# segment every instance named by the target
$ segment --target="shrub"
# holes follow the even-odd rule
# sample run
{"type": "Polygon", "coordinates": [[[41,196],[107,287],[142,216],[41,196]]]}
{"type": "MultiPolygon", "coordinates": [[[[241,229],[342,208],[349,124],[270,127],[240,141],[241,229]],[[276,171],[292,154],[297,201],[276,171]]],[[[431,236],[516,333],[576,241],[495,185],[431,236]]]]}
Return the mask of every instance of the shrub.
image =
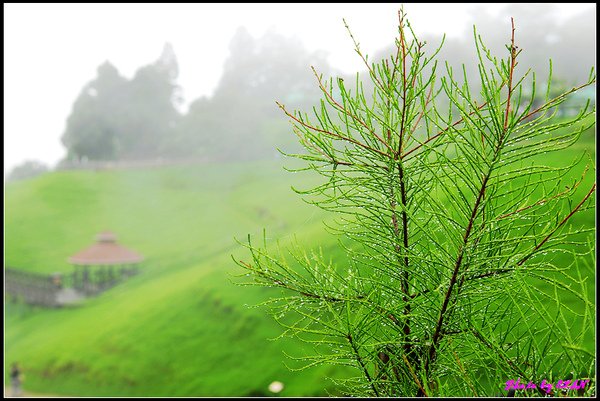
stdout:
{"type": "Polygon", "coordinates": [[[256,246],[247,238],[251,261],[236,261],[254,280],[244,283],[281,288],[284,295],[268,302],[274,317],[286,328],[286,333],[300,337],[314,346],[315,354],[301,357],[307,364],[330,363],[352,366],[357,375],[340,383],[349,394],[370,396],[493,395],[514,380],[538,385],[536,391],[545,394],[540,382],[565,378],[569,371],[575,380],[594,376],[594,358],[583,342],[593,334],[594,305],[587,292],[586,281],[593,268],[590,240],[593,230],[570,225],[573,216],[591,207],[596,183],[584,189],[585,176],[572,180],[584,155],[570,163],[552,167],[544,161],[556,153],[563,160],[582,132],[594,125],[593,108],[585,107],[570,119],[555,119],[555,112],[568,95],[595,82],[593,69],[588,82],[552,98],[549,84],[543,105],[536,105],[536,76],[529,71],[518,77],[516,68],[521,51],[516,44],[514,21],[505,58],[494,57],[474,30],[479,72],[476,86],[464,72],[459,79],[448,65],[436,61],[440,47],[428,54],[426,44],[418,40],[401,10],[394,54],[378,63],[370,63],[350,33],[357,52],[366,65],[372,93],[367,93],[358,73],[354,89],[341,79],[326,79],[314,71],[323,99],[311,116],[279,106],[290,119],[305,153],[292,155],[324,178],[320,185],[298,193],[317,206],[332,212],[338,218],[333,230],[342,237],[348,259],[331,262],[320,252],[290,251],[291,257],[273,256],[265,244],[256,246]]]}

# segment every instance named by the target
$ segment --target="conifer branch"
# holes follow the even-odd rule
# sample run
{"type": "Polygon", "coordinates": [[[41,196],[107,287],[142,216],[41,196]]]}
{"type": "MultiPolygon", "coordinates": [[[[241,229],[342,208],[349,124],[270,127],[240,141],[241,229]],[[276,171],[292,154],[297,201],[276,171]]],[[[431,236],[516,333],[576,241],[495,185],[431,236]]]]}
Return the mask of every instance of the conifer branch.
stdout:
{"type": "Polygon", "coordinates": [[[260,249],[247,242],[254,262],[235,261],[255,278],[251,284],[282,288],[293,295],[268,301],[278,306],[276,319],[290,333],[322,350],[331,347],[335,352],[306,359],[355,366],[359,375],[348,382],[347,394],[385,396],[403,395],[435,396],[485,394],[490,391],[485,383],[506,380],[505,373],[533,377],[559,365],[588,374],[589,354],[584,345],[593,321],[586,288],[588,260],[594,255],[575,248],[587,244],[590,227],[576,237],[562,227],[589,207],[596,183],[578,200],[579,187],[587,186],[586,167],[580,179],[571,179],[583,158],[561,167],[544,162],[544,153],[565,151],[592,125],[587,105],[575,117],[552,120],[544,111],[561,104],[572,93],[596,81],[592,74],[587,82],[551,99],[549,85],[544,104],[534,108],[535,74],[531,92],[517,72],[519,50],[515,41],[515,23],[512,17],[508,56],[498,61],[474,30],[480,89],[473,91],[463,67],[464,83],[459,83],[448,64],[440,88],[435,70],[441,45],[429,59],[401,9],[393,55],[371,65],[350,32],[356,51],[367,68],[374,92],[368,101],[357,74],[356,92],[346,90],[342,79],[338,79],[339,92],[312,68],[323,100],[312,116],[288,112],[283,104],[276,103],[290,120],[306,154],[291,155],[309,164],[304,170],[314,170],[324,181],[304,191],[297,191],[306,201],[338,216],[340,220],[326,226],[347,240],[339,242],[348,257],[341,263],[324,262],[323,255],[290,252],[294,264],[268,255],[266,242],[260,249]],[[583,312],[577,312],[576,306],[560,307],[564,290],[583,304],[583,312]],[[558,265],[545,253],[561,250],[574,262],[558,265]],[[482,381],[480,366],[490,366],[489,377],[482,381]],[[549,289],[538,291],[531,281],[541,280],[549,289]],[[582,319],[581,332],[574,333],[573,319],[582,319]],[[448,107],[448,118],[439,107],[448,107]],[[442,381],[436,375],[445,371],[442,381]]]}

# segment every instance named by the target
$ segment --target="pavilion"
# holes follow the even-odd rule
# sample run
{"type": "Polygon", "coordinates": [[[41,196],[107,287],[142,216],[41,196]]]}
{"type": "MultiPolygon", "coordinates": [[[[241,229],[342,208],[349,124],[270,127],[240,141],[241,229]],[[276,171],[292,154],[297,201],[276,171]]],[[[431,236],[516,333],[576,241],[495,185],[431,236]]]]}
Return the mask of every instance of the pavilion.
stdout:
{"type": "Polygon", "coordinates": [[[144,258],[139,254],[120,245],[116,241],[116,236],[112,232],[106,231],[96,235],[96,243],[84,249],[70,257],[68,261],[76,267],[73,277],[73,287],[87,294],[91,294],[99,292],[113,286],[122,279],[137,273],[138,265],[144,258]]]}

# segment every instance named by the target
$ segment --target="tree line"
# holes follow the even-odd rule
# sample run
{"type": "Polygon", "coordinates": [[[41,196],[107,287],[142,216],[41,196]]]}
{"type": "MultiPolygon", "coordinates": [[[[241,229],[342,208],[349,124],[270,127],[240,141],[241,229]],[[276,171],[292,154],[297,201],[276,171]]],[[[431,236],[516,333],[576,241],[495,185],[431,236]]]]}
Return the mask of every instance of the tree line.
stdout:
{"type": "Polygon", "coordinates": [[[182,101],[177,83],[178,63],[171,44],[166,44],[160,57],[153,63],[139,69],[130,81],[121,76],[117,68],[107,61],[98,67],[96,78],[85,85],[75,102],[61,140],[67,149],[66,160],[140,160],[158,158],[174,159],[181,158],[207,158],[225,160],[263,158],[274,154],[273,144],[283,145],[290,140],[278,143],[274,136],[280,123],[273,99],[284,99],[295,106],[305,105],[314,101],[318,95],[312,84],[314,79],[306,65],[316,65],[328,69],[324,53],[307,51],[298,40],[285,37],[273,31],[256,40],[244,28],[239,28],[229,45],[230,55],[225,64],[223,74],[213,95],[201,97],[192,102],[186,113],[179,113],[178,106],[182,101]]]}
{"type": "MultiPolygon", "coordinates": [[[[179,111],[183,101],[177,81],[179,66],[172,46],[167,43],[157,61],[138,69],[132,79],[126,79],[108,60],[98,67],[96,77],[84,86],[74,103],[61,139],[67,153],[61,164],[84,160],[99,161],[130,161],[160,159],[246,160],[275,157],[278,148],[292,153],[300,149],[275,104],[275,99],[291,109],[310,110],[319,104],[319,89],[314,85],[316,78],[308,66],[313,66],[326,77],[334,75],[345,79],[349,88],[357,76],[345,76],[328,65],[325,52],[309,52],[299,40],[270,31],[259,38],[253,38],[245,28],[239,28],[230,42],[229,54],[214,94],[193,100],[186,112],[179,111]]],[[[522,62],[538,71],[537,83],[548,80],[548,59],[552,57],[554,88],[563,89],[588,78],[584,66],[595,64],[595,53],[588,51],[595,48],[595,15],[588,13],[575,15],[559,25],[553,13],[540,13],[539,5],[516,4],[508,6],[497,15],[488,14],[484,8],[472,8],[472,19],[477,21],[482,36],[494,52],[500,52],[508,39],[496,33],[495,27],[505,26],[511,15],[526,23],[519,27],[525,51],[522,62]]],[[[448,63],[458,81],[462,80],[464,64],[467,77],[478,75],[472,43],[472,33],[467,29],[463,37],[447,38],[440,54],[448,63]]],[[[8,179],[26,178],[47,171],[47,167],[37,162],[29,161],[14,169],[8,179]]],[[[423,38],[433,46],[439,44],[442,38],[431,35],[423,38]]],[[[378,61],[391,50],[386,48],[374,54],[373,61],[378,61]]],[[[368,80],[363,80],[365,93],[374,93],[368,80]]],[[[478,82],[469,82],[478,91],[478,82]]]]}
{"type": "MultiPolygon", "coordinates": [[[[246,29],[239,27],[229,45],[230,54],[224,65],[223,74],[212,96],[204,96],[192,102],[187,113],[179,113],[178,107],[182,101],[177,83],[178,65],[173,48],[167,43],[157,61],[139,69],[130,81],[122,77],[115,66],[107,62],[98,67],[96,78],[85,86],[75,102],[62,139],[67,151],[66,159],[122,160],[195,158],[229,160],[274,157],[277,147],[293,151],[299,149],[280,115],[274,101],[278,100],[290,108],[310,109],[318,103],[319,95],[314,76],[308,66],[313,66],[327,78],[335,71],[328,65],[324,52],[309,52],[300,41],[271,31],[259,38],[253,38],[246,29]]],[[[533,66],[538,72],[537,82],[548,80],[548,58],[554,59],[552,80],[557,88],[564,89],[573,83],[587,79],[588,72],[583,66],[593,65],[595,55],[585,50],[594,48],[595,35],[587,35],[595,29],[595,16],[586,14],[575,15],[559,26],[550,7],[545,14],[535,7],[523,4],[509,6],[495,16],[487,13],[484,8],[474,8],[471,12],[491,50],[500,52],[508,39],[497,33],[494,27],[504,26],[512,14],[526,23],[519,27],[525,53],[523,65],[533,66]]],[[[462,38],[447,38],[442,54],[458,80],[462,78],[463,63],[469,76],[477,76],[472,34],[467,28],[462,38]]],[[[433,44],[441,40],[431,35],[426,39],[433,44]]],[[[346,81],[354,83],[356,77],[347,76],[346,81]]],[[[389,53],[386,48],[381,54],[389,53]]]]}

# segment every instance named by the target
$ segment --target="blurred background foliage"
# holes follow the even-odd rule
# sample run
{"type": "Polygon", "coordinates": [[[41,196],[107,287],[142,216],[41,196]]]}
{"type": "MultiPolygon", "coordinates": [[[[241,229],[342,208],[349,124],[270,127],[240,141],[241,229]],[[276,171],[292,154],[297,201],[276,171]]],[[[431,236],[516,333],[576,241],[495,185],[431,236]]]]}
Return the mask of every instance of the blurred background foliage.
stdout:
{"type": "MultiPolygon", "coordinates": [[[[278,156],[276,147],[291,152],[299,150],[295,136],[281,133],[288,132],[285,120],[274,103],[276,99],[288,108],[309,111],[318,103],[320,94],[310,65],[326,77],[338,76],[355,83],[356,76],[345,76],[330,66],[325,51],[308,51],[298,38],[285,36],[271,30],[257,39],[241,26],[229,44],[229,55],[223,67],[223,73],[213,94],[190,101],[187,109],[183,111],[181,89],[177,83],[179,68],[175,51],[169,43],[165,44],[161,55],[155,62],[139,68],[131,80],[124,78],[110,61],[105,61],[98,67],[96,76],[83,87],[68,118],[62,142],[68,152],[58,168],[82,161],[177,160],[245,160],[272,159],[278,156]]],[[[515,18],[518,46],[523,50],[516,73],[523,74],[528,67],[536,72],[537,85],[542,88],[548,80],[549,59],[553,60],[552,85],[557,92],[587,80],[590,66],[595,65],[595,15],[591,13],[576,14],[559,25],[552,11],[552,4],[545,5],[548,12],[540,12],[540,5],[511,4],[494,16],[483,6],[471,8],[472,20],[476,21],[477,31],[493,54],[503,54],[508,38],[510,16],[515,18]]],[[[440,56],[461,80],[463,64],[468,77],[477,77],[476,57],[472,30],[467,28],[462,36],[446,38],[440,56]]],[[[588,99],[595,100],[595,89],[589,88],[574,94],[570,108],[575,109],[588,99]]],[[[438,46],[443,38],[429,34],[422,37],[430,51],[438,46]]],[[[390,53],[394,45],[390,40],[390,45],[373,55],[374,62],[390,53]]],[[[476,90],[479,83],[472,79],[469,85],[476,90]]],[[[211,57],[200,51],[198,57],[211,57]]],[[[543,96],[541,89],[536,96],[543,96]]],[[[8,178],[18,178],[18,174],[8,178]]]]}
{"type": "MultiPolygon", "coordinates": [[[[140,68],[129,80],[109,61],[103,61],[75,100],[62,139],[67,154],[55,169],[32,160],[12,170],[5,188],[5,266],[41,273],[72,272],[67,257],[91,243],[98,232],[110,228],[123,244],[147,256],[141,274],[78,306],[54,310],[5,302],[5,384],[11,362],[19,361],[26,376],[25,389],[39,393],[84,396],[214,396],[275,395],[266,389],[273,380],[284,382],[282,396],[326,395],[333,387],[324,377],[343,377],[349,372],[326,367],[291,373],[285,365],[297,366],[283,354],[304,355],[306,351],[298,340],[267,341],[280,335],[280,328],[261,310],[245,308],[272,297],[274,289],[240,289],[231,284],[229,274],[237,271],[229,255],[242,253],[234,238],[260,234],[262,227],[269,227],[269,240],[279,239],[283,248],[292,242],[293,235],[308,248],[320,247],[335,262],[346,256],[321,223],[329,217],[300,201],[288,187],[308,188],[318,182],[316,176],[284,173],[277,147],[290,153],[301,149],[285,117],[275,104],[276,99],[292,109],[310,112],[321,96],[310,65],[320,73],[354,82],[357,76],[345,76],[328,65],[325,53],[307,51],[300,41],[271,31],[256,39],[241,27],[229,44],[230,53],[213,94],[193,100],[184,111],[177,79],[179,69],[175,49],[167,43],[156,61],[140,68]],[[200,165],[157,168],[64,170],[91,162],[119,162],[196,160],[200,165]]],[[[498,55],[509,40],[509,16],[515,16],[521,64],[543,74],[548,68],[548,59],[553,58],[554,80],[567,88],[587,80],[590,66],[595,64],[595,14],[577,14],[561,24],[523,3],[492,17],[482,8],[473,15],[483,40],[498,55]]],[[[455,69],[464,63],[468,71],[475,71],[472,31],[461,38],[447,38],[441,54],[455,69]]],[[[572,150],[574,157],[586,151],[594,155],[595,131],[590,128],[572,150]]],[[[595,92],[574,95],[573,108],[595,97],[595,92]]],[[[593,228],[594,216],[591,210],[576,221],[593,228]]],[[[431,51],[442,38],[424,36],[431,51]]],[[[373,59],[387,55],[390,49],[382,49],[373,59]]],[[[199,48],[197,57],[211,57],[199,48]]],[[[548,164],[561,164],[563,160],[548,160],[548,164]]],[[[594,178],[588,173],[586,184],[594,178]]]]}

